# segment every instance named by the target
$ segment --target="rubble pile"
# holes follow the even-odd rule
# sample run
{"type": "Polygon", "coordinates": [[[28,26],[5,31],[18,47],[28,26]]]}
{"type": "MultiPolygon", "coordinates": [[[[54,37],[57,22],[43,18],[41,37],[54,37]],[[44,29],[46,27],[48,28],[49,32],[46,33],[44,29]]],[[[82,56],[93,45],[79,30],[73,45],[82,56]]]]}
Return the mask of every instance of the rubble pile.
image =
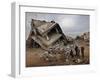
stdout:
{"type": "Polygon", "coordinates": [[[82,62],[80,52],[76,51],[75,48],[77,47],[79,50],[79,46],[78,48],[76,45],[72,44],[62,47],[61,48],[62,44],[60,47],[60,44],[58,44],[56,45],[51,48],[50,48],[41,55],[41,58],[44,60],[52,63],[53,62],[63,61],[64,62],[67,64],[71,64],[74,63],[72,64],[77,63],[81,63],[82,62]]]}

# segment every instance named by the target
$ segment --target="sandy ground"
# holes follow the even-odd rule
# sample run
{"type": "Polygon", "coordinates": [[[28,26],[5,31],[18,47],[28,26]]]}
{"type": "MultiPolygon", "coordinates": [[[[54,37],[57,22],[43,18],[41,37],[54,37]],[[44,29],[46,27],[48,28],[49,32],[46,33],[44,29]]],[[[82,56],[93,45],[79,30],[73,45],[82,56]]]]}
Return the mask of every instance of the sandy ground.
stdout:
{"type": "MultiPolygon", "coordinates": [[[[40,48],[29,48],[27,49],[26,50],[26,67],[30,67],[41,66],[51,66],[56,65],[54,66],[59,65],[69,65],[64,61],[63,57],[65,56],[61,55],[57,55],[60,56],[59,60],[51,62],[45,61],[44,59],[40,58],[40,55],[44,53],[44,52],[45,51],[40,48]]],[[[84,50],[85,54],[84,62],[80,64],[84,64],[89,63],[89,46],[86,44],[89,44],[84,41],[78,40],[75,42],[78,43],[79,46],[84,46],[85,48],[85,52],[84,50]]],[[[71,64],[76,64],[72,62],[71,64]]]]}

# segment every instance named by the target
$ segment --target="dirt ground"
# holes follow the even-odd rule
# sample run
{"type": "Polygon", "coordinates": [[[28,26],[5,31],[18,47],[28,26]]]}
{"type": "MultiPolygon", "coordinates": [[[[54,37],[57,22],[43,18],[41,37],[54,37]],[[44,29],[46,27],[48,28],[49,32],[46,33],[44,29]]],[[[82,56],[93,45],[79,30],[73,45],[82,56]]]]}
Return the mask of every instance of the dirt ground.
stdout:
{"type": "MultiPolygon", "coordinates": [[[[26,67],[30,67],[43,66],[51,66],[56,65],[54,66],[59,65],[70,65],[63,60],[63,55],[57,55],[60,56],[59,60],[51,62],[46,61],[40,57],[42,53],[43,54],[45,51],[43,49],[39,48],[27,48],[26,51],[26,67]]],[[[89,43],[82,40],[77,40],[75,41],[79,46],[83,46],[85,48],[84,53],[85,53],[84,56],[85,56],[83,62],[79,64],[89,64],[89,54],[90,56],[89,51],[89,44],[88,46],[89,43]]],[[[70,64],[75,64],[73,62],[70,64]]]]}

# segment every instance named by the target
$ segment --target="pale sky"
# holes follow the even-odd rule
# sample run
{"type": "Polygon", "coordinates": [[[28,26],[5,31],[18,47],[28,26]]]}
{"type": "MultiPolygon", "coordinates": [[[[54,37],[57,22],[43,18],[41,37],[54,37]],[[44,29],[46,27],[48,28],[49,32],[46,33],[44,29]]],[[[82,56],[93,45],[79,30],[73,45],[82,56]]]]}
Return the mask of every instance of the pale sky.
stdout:
{"type": "Polygon", "coordinates": [[[44,13],[39,13],[27,12],[26,15],[26,40],[29,34],[30,28],[31,30],[31,24],[30,26],[31,22],[31,19],[42,20],[48,21],[52,21],[53,20],[59,24],[64,33],[65,34],[72,37],[77,37],[75,36],[80,35],[85,32],[89,31],[89,15],[82,15],[76,14],[78,15],[72,14],[60,14],[56,13],[58,14],[44,13]]]}

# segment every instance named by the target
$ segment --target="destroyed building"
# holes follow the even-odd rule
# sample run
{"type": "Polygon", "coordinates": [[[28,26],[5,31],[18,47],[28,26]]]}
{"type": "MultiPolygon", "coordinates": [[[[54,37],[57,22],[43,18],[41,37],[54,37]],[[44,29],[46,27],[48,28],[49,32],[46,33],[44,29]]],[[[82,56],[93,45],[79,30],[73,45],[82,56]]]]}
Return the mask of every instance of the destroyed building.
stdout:
{"type": "Polygon", "coordinates": [[[31,24],[31,30],[28,38],[26,42],[26,46],[29,47],[41,47],[41,48],[46,50],[50,47],[54,45],[56,42],[60,40],[63,41],[64,45],[68,44],[67,43],[67,41],[66,37],[63,32],[59,24],[54,21],[49,22],[38,20],[32,19],[31,24]]]}

